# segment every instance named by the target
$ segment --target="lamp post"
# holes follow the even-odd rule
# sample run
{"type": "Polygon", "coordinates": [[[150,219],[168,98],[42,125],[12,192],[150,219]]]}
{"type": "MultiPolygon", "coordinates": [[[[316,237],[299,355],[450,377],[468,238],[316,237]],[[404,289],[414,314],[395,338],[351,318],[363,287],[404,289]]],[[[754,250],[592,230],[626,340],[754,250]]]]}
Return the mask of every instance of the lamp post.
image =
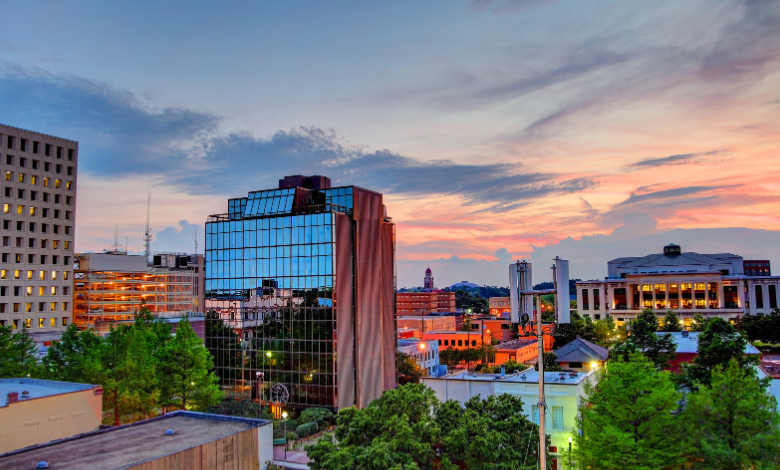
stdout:
{"type": "Polygon", "coordinates": [[[288,440],[286,428],[286,422],[288,415],[286,411],[282,413],[282,417],[284,422],[284,428],[285,442],[284,457],[286,461],[287,452],[288,440]]]}
{"type": "Polygon", "coordinates": [[[572,438],[570,435],[568,439],[569,457],[569,467],[571,470],[571,454],[572,438]]]}

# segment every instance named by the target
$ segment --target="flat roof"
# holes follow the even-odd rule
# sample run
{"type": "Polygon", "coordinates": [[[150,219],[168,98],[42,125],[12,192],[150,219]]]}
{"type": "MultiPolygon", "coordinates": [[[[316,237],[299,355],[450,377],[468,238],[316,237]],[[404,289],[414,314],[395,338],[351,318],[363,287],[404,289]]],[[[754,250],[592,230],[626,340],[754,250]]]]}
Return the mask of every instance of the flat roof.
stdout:
{"type": "MultiPolygon", "coordinates": [[[[539,383],[539,373],[532,367],[516,373],[512,373],[515,371],[506,371],[506,375],[503,379],[500,373],[494,374],[471,373],[465,371],[437,378],[431,377],[423,377],[423,380],[442,380],[465,381],[479,381],[486,382],[497,381],[515,383],[539,383]]],[[[551,372],[545,372],[544,376],[545,384],[555,384],[576,385],[584,381],[587,377],[595,372],[595,370],[587,373],[551,372]]]]}
{"type": "Polygon", "coordinates": [[[8,394],[12,392],[18,392],[20,402],[31,399],[47,397],[79,391],[89,390],[101,386],[97,385],[55,381],[24,378],[9,378],[5,379],[0,379],[0,406],[8,406],[8,394]],[[30,392],[26,399],[22,399],[24,391],[30,392]]]}
{"type": "Polygon", "coordinates": [[[182,411],[177,411],[163,416],[122,426],[84,434],[0,455],[0,468],[35,468],[38,462],[47,461],[51,468],[59,470],[77,470],[91,468],[98,468],[108,470],[116,470],[135,465],[207,443],[250,429],[270,424],[270,421],[182,411]],[[173,429],[175,434],[169,436],[164,434],[167,429],[173,429]]]}
{"type": "MultiPolygon", "coordinates": [[[[688,332],[688,337],[683,337],[683,332],[672,332],[671,334],[673,339],[676,344],[676,353],[698,353],[698,338],[699,332],[688,332]]],[[[760,355],[763,353],[748,342],[745,348],[744,354],[755,355],[760,355]]],[[[664,332],[657,332],[656,335],[664,335],[664,332]]]]}

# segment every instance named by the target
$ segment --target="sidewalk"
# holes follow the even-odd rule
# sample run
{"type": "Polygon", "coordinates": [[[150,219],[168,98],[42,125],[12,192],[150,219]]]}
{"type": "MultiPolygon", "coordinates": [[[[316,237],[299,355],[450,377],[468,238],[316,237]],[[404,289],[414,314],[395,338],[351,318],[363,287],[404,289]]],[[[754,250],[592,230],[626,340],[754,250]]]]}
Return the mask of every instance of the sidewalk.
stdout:
{"type": "Polygon", "coordinates": [[[285,456],[284,446],[274,446],[273,453],[274,463],[293,469],[307,469],[309,468],[307,464],[309,460],[305,452],[298,450],[288,450],[285,456]]]}

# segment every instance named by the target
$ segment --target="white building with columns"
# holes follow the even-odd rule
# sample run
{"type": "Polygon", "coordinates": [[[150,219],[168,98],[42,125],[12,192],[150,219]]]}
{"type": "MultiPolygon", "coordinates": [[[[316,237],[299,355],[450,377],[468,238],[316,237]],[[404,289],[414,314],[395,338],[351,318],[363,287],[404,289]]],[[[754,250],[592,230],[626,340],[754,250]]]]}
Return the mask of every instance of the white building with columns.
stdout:
{"type": "Polygon", "coordinates": [[[660,316],[671,310],[676,312],[685,326],[689,327],[695,313],[702,313],[705,317],[718,316],[731,321],[744,314],[769,314],[771,310],[778,307],[778,294],[780,290],[780,276],[745,276],[743,269],[743,257],[729,253],[713,254],[702,254],[682,251],[678,245],[671,244],[664,247],[664,252],[640,257],[625,257],[614,259],[608,263],[608,276],[603,280],[577,281],[577,304],[579,313],[595,319],[603,319],[612,316],[618,324],[635,319],[644,308],[653,308],[660,316]]]}

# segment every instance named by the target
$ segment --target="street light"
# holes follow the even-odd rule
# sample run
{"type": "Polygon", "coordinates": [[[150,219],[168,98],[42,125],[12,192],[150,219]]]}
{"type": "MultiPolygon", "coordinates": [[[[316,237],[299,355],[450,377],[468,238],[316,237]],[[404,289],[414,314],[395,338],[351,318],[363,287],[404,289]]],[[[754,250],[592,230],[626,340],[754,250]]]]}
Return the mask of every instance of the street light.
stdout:
{"type": "Polygon", "coordinates": [[[286,411],[282,413],[282,417],[284,422],[284,428],[285,442],[284,457],[286,461],[287,451],[288,441],[287,441],[286,420],[288,416],[288,414],[286,411]]]}
{"type": "Polygon", "coordinates": [[[569,468],[571,468],[571,454],[572,438],[570,435],[568,438],[569,456],[569,468]]]}

